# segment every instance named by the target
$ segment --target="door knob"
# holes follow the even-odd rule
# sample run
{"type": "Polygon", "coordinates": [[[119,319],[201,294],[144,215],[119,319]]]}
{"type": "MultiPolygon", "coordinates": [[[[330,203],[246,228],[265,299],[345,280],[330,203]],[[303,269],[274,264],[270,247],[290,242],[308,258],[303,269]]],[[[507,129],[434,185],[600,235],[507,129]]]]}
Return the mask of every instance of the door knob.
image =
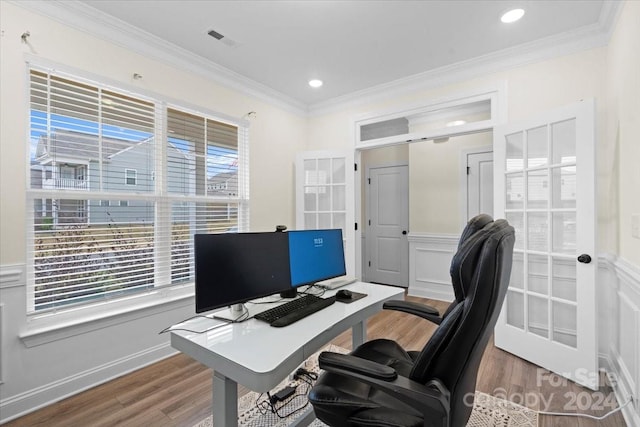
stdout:
{"type": "Polygon", "coordinates": [[[403,235],[407,235],[407,231],[405,230],[403,230],[402,233],[403,235]]]}
{"type": "Polygon", "coordinates": [[[582,254],[577,257],[578,262],[587,264],[591,262],[592,258],[587,254],[582,254]]]}

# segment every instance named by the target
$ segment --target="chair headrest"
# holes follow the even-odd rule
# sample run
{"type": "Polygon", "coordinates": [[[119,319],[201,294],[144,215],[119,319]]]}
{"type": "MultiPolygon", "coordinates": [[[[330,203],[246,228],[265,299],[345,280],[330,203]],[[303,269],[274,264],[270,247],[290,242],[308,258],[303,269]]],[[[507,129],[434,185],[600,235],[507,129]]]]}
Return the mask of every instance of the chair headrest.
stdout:
{"type": "MultiPolygon", "coordinates": [[[[493,222],[493,218],[487,214],[479,214],[469,220],[462,232],[459,240],[458,247],[459,248],[472,236],[477,232],[489,224],[493,222]]],[[[452,282],[455,296],[455,300],[459,302],[463,300],[465,296],[465,292],[457,281],[452,282]]]]}
{"type": "Polygon", "coordinates": [[[480,230],[468,237],[459,247],[451,262],[450,272],[454,289],[456,293],[456,297],[457,301],[461,301],[466,298],[474,271],[474,268],[465,268],[465,266],[472,266],[476,264],[481,252],[483,244],[482,242],[492,234],[496,233],[510,226],[506,220],[500,219],[488,223],[480,230]]]}
{"type": "Polygon", "coordinates": [[[485,227],[488,223],[493,222],[493,218],[487,214],[479,214],[468,221],[465,227],[462,232],[459,240],[458,247],[459,247],[470,237],[478,231],[485,227]]]}

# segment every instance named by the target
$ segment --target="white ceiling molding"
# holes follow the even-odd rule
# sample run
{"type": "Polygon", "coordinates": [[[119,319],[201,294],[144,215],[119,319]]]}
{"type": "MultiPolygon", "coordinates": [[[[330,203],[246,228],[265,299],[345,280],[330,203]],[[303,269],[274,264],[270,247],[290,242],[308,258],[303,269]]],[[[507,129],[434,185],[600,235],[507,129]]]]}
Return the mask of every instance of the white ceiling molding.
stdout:
{"type": "Polygon", "coordinates": [[[234,89],[248,96],[254,97],[298,115],[306,116],[308,110],[306,105],[266,86],[170,43],[156,36],[88,6],[84,3],[66,0],[28,1],[11,0],[10,3],[22,8],[48,17],[68,26],[113,43],[128,50],[181,69],[194,73],[230,89],[234,89]]]}
{"type": "Polygon", "coordinates": [[[28,1],[9,0],[12,4],[43,15],[76,29],[111,42],[124,48],[181,69],[194,73],[224,86],[301,116],[317,116],[420,90],[424,91],[524,65],[607,45],[622,7],[622,1],[604,1],[598,23],[557,35],[410,76],[318,103],[307,105],[266,86],[163,40],[109,15],[103,13],[83,3],[66,0],[28,1]]]}
{"type": "Polygon", "coordinates": [[[622,2],[618,0],[606,0],[603,4],[601,12],[598,20],[598,24],[601,28],[603,32],[607,33],[607,40],[609,40],[614,30],[621,12],[622,10],[622,2]]]}
{"type": "Polygon", "coordinates": [[[601,16],[597,24],[586,26],[576,30],[538,40],[428,71],[373,87],[309,106],[309,116],[318,116],[377,101],[387,98],[421,90],[428,90],[533,63],[607,45],[610,38],[621,7],[620,2],[605,2],[601,16]]]}

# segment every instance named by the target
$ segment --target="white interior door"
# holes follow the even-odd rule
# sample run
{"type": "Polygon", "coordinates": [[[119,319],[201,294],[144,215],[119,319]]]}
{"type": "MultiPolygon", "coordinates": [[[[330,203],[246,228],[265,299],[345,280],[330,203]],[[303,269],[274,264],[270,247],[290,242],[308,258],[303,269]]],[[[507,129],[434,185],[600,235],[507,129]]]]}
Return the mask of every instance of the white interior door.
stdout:
{"type": "Polygon", "coordinates": [[[409,257],[408,242],[409,209],[408,192],[408,166],[393,166],[389,167],[370,168],[368,180],[368,198],[366,244],[367,249],[365,265],[366,280],[370,282],[387,284],[408,287],[408,261],[409,257]]]}
{"type": "Polygon", "coordinates": [[[345,258],[347,274],[355,277],[355,223],[354,206],[355,202],[354,185],[355,176],[353,152],[343,151],[315,151],[299,153],[296,159],[296,229],[319,229],[342,228],[345,247],[345,258]]]}
{"type": "Polygon", "coordinates": [[[495,216],[505,218],[517,229],[511,278],[507,295],[495,332],[496,346],[595,390],[598,385],[597,369],[595,279],[597,262],[588,260],[595,255],[595,222],[594,101],[588,100],[549,112],[537,118],[496,128],[494,134],[495,216]]]}
{"type": "Polygon", "coordinates": [[[480,152],[471,152],[466,154],[467,176],[467,208],[465,221],[481,213],[484,213],[493,216],[494,201],[493,198],[493,186],[494,182],[493,177],[493,151],[484,151],[480,152]]]}

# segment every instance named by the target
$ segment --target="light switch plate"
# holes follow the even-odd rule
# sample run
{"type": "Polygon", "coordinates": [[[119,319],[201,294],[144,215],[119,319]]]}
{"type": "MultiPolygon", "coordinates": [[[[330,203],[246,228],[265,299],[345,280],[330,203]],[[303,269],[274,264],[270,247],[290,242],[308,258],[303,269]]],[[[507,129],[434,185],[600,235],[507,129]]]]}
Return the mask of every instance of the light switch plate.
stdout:
{"type": "Polygon", "coordinates": [[[631,219],[631,231],[632,237],[634,237],[640,239],[640,214],[632,214],[631,219]]]}

